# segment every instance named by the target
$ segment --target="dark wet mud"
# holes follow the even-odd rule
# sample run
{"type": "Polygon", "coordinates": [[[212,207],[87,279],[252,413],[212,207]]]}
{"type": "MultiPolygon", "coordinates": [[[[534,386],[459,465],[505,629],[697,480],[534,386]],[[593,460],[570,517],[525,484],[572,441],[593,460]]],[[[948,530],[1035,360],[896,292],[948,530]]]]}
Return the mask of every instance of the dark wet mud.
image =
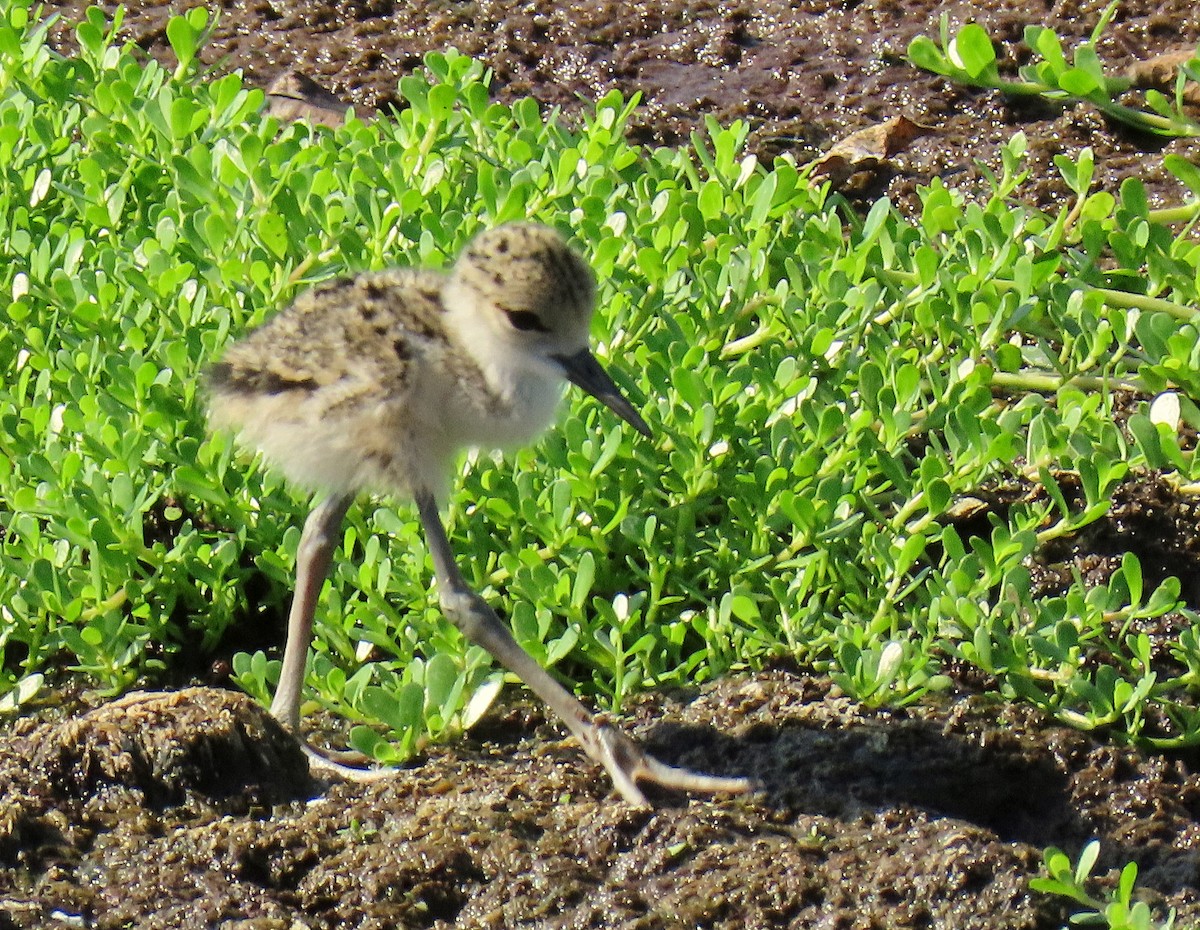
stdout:
{"type": "MultiPolygon", "coordinates": [[[[952,694],[906,710],[870,710],[838,694],[827,682],[779,668],[683,695],[645,694],[628,709],[626,726],[667,762],[760,779],[764,790],[749,798],[712,800],[660,797],[654,810],[640,812],[614,800],[606,778],[541,710],[515,691],[469,735],[420,757],[388,779],[367,785],[317,781],[308,772],[298,745],[246,696],[207,687],[105,702],[68,696],[5,725],[0,735],[0,928],[385,928],[400,927],[729,928],[1058,928],[1068,917],[1061,901],[1029,892],[1043,846],[1056,845],[1075,855],[1092,837],[1102,840],[1100,875],[1134,859],[1147,903],[1179,908],[1181,928],[1200,923],[1200,760],[1197,753],[1145,754],[1051,724],[1030,710],[989,702],[978,693],[990,685],[963,671],[952,694]]],[[[650,145],[684,143],[706,116],[751,123],[750,145],[763,159],[786,150],[804,162],[853,130],[903,114],[929,129],[860,183],[856,197],[887,195],[911,207],[916,187],[937,176],[969,189],[1017,128],[1031,139],[1029,201],[1050,208],[1066,196],[1051,159],[1091,145],[1104,188],[1132,174],[1146,181],[1153,206],[1179,203],[1185,192],[1160,167],[1165,151],[1198,157],[1196,144],[1150,138],[1109,124],[1085,107],[1066,111],[957,87],[905,65],[901,55],[914,34],[936,35],[943,10],[955,26],[972,16],[1007,44],[1035,17],[1069,41],[1089,35],[1105,4],[1099,0],[1030,7],[1025,3],[825,2],[546,3],[227,0],[204,60],[220,71],[238,68],[263,88],[287,69],[302,72],[359,109],[396,107],[395,83],[430,50],[453,46],[487,61],[503,101],[530,94],[574,120],[590,100],[613,88],[644,95],[630,133],[650,145]]],[[[1102,584],[1127,551],[1136,551],[1148,575],[1200,568],[1194,502],[1154,478],[1129,481],[1109,517],[1040,557],[1034,583],[1051,592],[1075,572],[1102,584]]],[[[1113,70],[1200,40],[1200,17],[1192,0],[1124,2],[1099,50],[1113,70]]],[[[195,4],[129,2],[123,32],[152,55],[167,58],[167,14],[195,4]]],[[[981,490],[986,506],[1002,509],[1030,488],[981,490]]],[[[47,4],[74,20],[84,2],[47,4]]],[[[1159,618],[1161,638],[1178,635],[1171,618],[1159,618]]],[[[1200,607],[1200,592],[1184,586],[1187,602],[1200,607]]]]}
{"type": "Polygon", "coordinates": [[[145,697],[44,723],[26,720],[0,745],[0,778],[7,787],[0,813],[0,880],[9,927],[56,927],[55,910],[98,928],[307,927],[860,927],[1051,928],[1065,920],[1059,903],[1027,892],[1045,844],[1074,848],[1099,836],[1106,867],[1136,859],[1150,899],[1200,917],[1196,881],[1200,781],[1186,758],[1145,757],[1045,723],[1031,713],[962,695],[906,711],[869,710],[835,694],[825,682],[780,671],[726,680],[696,695],[642,697],[627,724],[653,751],[674,762],[729,773],[755,773],[764,786],[754,797],[714,801],[662,796],[655,810],[638,811],[612,798],[605,775],[530,706],[518,704],[491,715],[483,732],[434,750],[387,780],[366,785],[310,781],[294,746],[256,704],[241,695],[206,688],[145,697]]]}
{"type": "MultiPolygon", "coordinates": [[[[903,55],[915,35],[938,36],[940,15],[947,13],[952,29],[974,19],[1002,44],[1002,71],[1012,77],[1029,56],[1020,40],[1025,26],[1034,22],[1053,28],[1069,47],[1091,35],[1107,0],[1079,0],[1031,5],[1021,0],[983,0],[971,3],[877,0],[849,4],[817,0],[652,0],[546,3],[539,0],[398,2],[377,0],[220,0],[220,24],[202,59],[220,71],[241,68],[252,83],[265,88],[284,70],[299,70],[362,111],[398,107],[397,80],[419,67],[426,51],[451,47],[484,60],[493,71],[496,97],[504,102],[529,95],[573,119],[610,89],[643,96],[630,135],[646,144],[684,144],[709,114],[725,125],[738,118],[750,124],[749,146],[763,158],[790,151],[803,163],[856,129],[902,115],[929,129],[880,171],[862,180],[861,197],[886,195],[911,206],[916,188],[938,175],[966,189],[983,182],[975,160],[996,166],[1000,148],[1019,128],[1029,135],[1031,180],[1022,191],[1027,201],[1050,209],[1069,195],[1051,160],[1089,145],[1095,150],[1098,185],[1114,191],[1123,177],[1136,174],[1147,184],[1151,207],[1178,203],[1185,191],[1161,166],[1165,152],[1200,155],[1197,141],[1169,141],[1108,124],[1096,110],[1051,105],[958,86],[906,64],[903,55]]],[[[1169,50],[1195,48],[1200,39],[1200,13],[1192,0],[1124,0],[1097,49],[1112,75],[1169,50]]],[[[156,58],[171,59],[165,29],[170,13],[197,5],[196,0],[129,0],[124,32],[156,58]]],[[[77,19],[89,0],[47,4],[65,13],[58,37],[71,40],[65,22],[77,19]]]]}

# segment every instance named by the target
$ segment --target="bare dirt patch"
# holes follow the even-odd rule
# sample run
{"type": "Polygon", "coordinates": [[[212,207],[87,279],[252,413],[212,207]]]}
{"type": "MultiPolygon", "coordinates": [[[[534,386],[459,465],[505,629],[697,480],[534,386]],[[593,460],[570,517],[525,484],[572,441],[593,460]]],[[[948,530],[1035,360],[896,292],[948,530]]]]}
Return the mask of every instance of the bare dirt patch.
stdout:
{"type": "Polygon", "coordinates": [[[84,916],[84,925],[102,928],[489,926],[640,927],[1058,927],[1065,918],[1059,904],[1027,893],[1045,844],[1076,848],[1092,836],[1102,838],[1107,866],[1138,859],[1147,893],[1194,916],[1200,912],[1195,883],[1200,781],[1184,758],[1146,757],[1043,722],[1031,713],[962,695],[907,711],[868,710],[832,691],[826,682],[778,671],[724,681],[695,695],[643,697],[630,712],[629,727],[662,757],[685,765],[758,775],[764,790],[750,798],[715,801],[663,797],[653,811],[636,810],[612,798],[605,776],[531,706],[515,704],[490,716],[481,732],[432,751],[389,779],[369,785],[310,781],[265,711],[243,696],[208,688],[148,697],[49,722],[24,721],[0,745],[0,777],[7,786],[0,822],[7,927],[57,927],[53,911],[84,916]]]}

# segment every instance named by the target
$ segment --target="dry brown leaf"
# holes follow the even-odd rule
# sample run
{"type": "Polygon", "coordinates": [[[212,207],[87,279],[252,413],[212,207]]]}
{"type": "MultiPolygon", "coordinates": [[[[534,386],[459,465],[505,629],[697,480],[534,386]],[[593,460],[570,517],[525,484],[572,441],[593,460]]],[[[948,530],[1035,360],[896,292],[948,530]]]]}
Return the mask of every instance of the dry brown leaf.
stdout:
{"type": "Polygon", "coordinates": [[[854,132],[835,143],[827,153],[815,162],[812,177],[829,177],[835,185],[839,185],[856,172],[873,170],[889,158],[907,147],[911,140],[930,131],[929,127],[923,126],[902,115],[854,132]]]}
{"type": "Polygon", "coordinates": [[[305,119],[312,123],[335,127],[342,125],[349,106],[339,98],[306,75],[296,71],[287,71],[278,76],[267,89],[268,112],[284,122],[305,119]]]}
{"type": "Polygon", "coordinates": [[[988,509],[989,505],[984,501],[974,497],[967,496],[954,501],[947,510],[944,516],[951,521],[959,521],[968,519],[988,509]]]}
{"type": "MultiPolygon", "coordinates": [[[[1136,63],[1126,70],[1126,76],[1136,87],[1157,89],[1165,93],[1173,94],[1176,77],[1181,65],[1200,53],[1200,49],[1193,48],[1174,50],[1136,63]]],[[[1200,85],[1190,82],[1185,85],[1183,96],[1184,102],[1193,105],[1200,105],[1200,85]]]]}

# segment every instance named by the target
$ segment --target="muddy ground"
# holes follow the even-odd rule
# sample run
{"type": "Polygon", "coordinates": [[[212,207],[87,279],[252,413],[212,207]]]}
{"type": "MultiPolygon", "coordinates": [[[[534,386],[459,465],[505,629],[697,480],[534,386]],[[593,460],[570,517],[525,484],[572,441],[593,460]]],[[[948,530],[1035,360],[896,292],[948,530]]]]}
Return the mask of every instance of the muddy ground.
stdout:
{"type": "MultiPolygon", "coordinates": [[[[429,751],[390,779],[367,785],[312,780],[297,745],[245,696],[208,686],[108,703],[71,692],[7,725],[0,735],[0,928],[211,928],[572,927],[1058,928],[1066,918],[1061,902],[1027,891],[1045,845],[1077,851],[1093,836],[1104,842],[1100,872],[1134,858],[1149,903],[1180,908],[1180,927],[1200,924],[1200,753],[1144,754],[1053,725],[1027,710],[990,702],[966,673],[954,692],[905,711],[869,711],[796,669],[776,668],[684,694],[645,694],[630,710],[625,724],[667,762],[758,777],[764,789],[753,797],[712,801],[670,797],[645,812],[613,800],[606,777],[518,690],[465,738],[429,751]]],[[[1146,180],[1155,206],[1179,202],[1184,193],[1160,166],[1166,150],[1197,158],[1197,145],[1151,138],[1113,126],[1085,107],[1065,111],[953,86],[905,65],[901,55],[912,35],[936,35],[941,11],[956,24],[974,16],[1016,57],[1022,28],[1035,16],[1069,41],[1089,34],[1104,3],[910,2],[473,3],[450,0],[404,4],[381,0],[239,0],[225,3],[207,58],[218,69],[241,68],[262,87],[288,68],[307,73],[360,109],[394,106],[396,82],[427,50],[455,46],[489,62],[501,100],[531,94],[569,115],[612,87],[645,96],[631,132],[640,141],[675,145],[710,115],[750,120],[752,147],[763,157],[786,150],[805,160],[852,130],[905,114],[931,130],[873,173],[855,179],[857,199],[888,194],[904,205],[933,175],[970,188],[1016,128],[1031,140],[1029,200],[1048,207],[1065,196],[1050,159],[1092,145],[1103,187],[1133,174],[1146,180]]],[[[1126,550],[1136,551],[1150,575],[1200,569],[1194,506],[1160,482],[1130,482],[1111,518],[1045,557],[1044,578],[1076,569],[1100,583],[1126,550]]],[[[1126,1],[1099,49],[1114,70],[1200,39],[1195,0],[1126,1]]],[[[123,31],[154,55],[165,56],[166,5],[132,0],[123,31]]],[[[83,3],[47,4],[75,18],[83,3]]]]}

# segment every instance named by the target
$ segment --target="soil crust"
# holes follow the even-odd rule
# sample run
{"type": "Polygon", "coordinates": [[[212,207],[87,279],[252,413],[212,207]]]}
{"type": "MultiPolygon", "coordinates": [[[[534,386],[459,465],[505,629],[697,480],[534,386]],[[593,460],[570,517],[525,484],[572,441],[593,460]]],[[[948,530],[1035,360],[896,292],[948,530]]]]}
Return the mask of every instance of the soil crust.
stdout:
{"type": "Polygon", "coordinates": [[[0,860],[9,927],[67,927],[53,913],[81,915],[85,926],[105,928],[489,926],[638,927],[875,927],[1050,928],[1066,920],[1060,902],[1027,891],[1045,845],[1076,849],[1093,836],[1103,842],[1101,872],[1134,859],[1151,904],[1178,906],[1184,919],[1200,915],[1197,890],[1200,790],[1192,759],[1142,755],[1045,722],[1029,711],[962,694],[906,710],[870,710],[836,693],[826,681],[775,670],[724,680],[693,694],[641,696],[624,722],[652,751],[671,762],[722,773],[753,773],[763,785],[754,796],[713,801],[661,796],[654,810],[637,810],[615,799],[603,773],[532,706],[518,703],[494,712],[476,733],[431,752],[385,779],[367,784],[313,779],[296,743],[249,697],[211,687],[132,696],[85,711],[23,719],[0,744],[0,860]]]}

